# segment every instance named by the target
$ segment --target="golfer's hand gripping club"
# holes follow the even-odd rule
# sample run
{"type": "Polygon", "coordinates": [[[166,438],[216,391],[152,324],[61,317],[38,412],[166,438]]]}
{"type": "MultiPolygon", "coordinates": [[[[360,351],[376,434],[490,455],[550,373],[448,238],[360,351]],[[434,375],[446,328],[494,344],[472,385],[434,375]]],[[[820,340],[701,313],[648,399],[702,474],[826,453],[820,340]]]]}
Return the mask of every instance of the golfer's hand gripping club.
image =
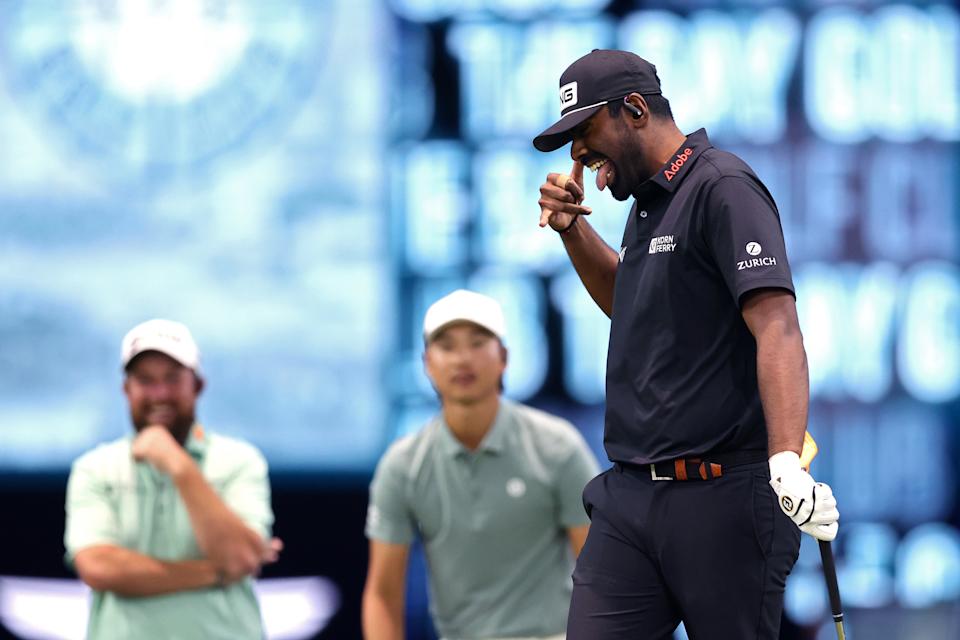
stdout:
{"type": "Polygon", "coordinates": [[[800,456],[794,452],[784,451],[776,454],[769,459],[769,465],[771,477],[770,483],[777,496],[779,506],[797,525],[804,532],[820,540],[831,541],[837,536],[839,513],[836,500],[829,485],[816,482],[808,472],[803,468],[800,456]]]}

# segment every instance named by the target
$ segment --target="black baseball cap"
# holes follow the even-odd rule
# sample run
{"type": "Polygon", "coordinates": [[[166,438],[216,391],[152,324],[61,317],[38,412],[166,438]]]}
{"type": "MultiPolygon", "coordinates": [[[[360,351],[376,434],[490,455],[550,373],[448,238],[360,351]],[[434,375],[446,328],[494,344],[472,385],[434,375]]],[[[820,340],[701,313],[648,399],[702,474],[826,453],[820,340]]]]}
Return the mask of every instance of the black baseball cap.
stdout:
{"type": "Polygon", "coordinates": [[[608,102],[622,99],[631,93],[650,94],[661,94],[661,89],[655,66],[637,55],[627,51],[595,49],[574,62],[560,76],[561,117],[558,121],[534,138],[533,143],[538,150],[546,152],[558,149],[571,140],[571,130],[589,118],[608,102]]]}

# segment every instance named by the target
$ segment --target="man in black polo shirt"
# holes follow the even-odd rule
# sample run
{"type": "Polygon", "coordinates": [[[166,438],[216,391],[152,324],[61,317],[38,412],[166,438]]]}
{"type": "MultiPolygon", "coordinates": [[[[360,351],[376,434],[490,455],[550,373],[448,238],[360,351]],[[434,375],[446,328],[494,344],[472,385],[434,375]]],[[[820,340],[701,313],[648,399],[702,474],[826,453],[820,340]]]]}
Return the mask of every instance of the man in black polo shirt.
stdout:
{"type": "Polygon", "coordinates": [[[681,620],[692,640],[776,639],[779,631],[785,581],[798,555],[800,530],[825,541],[835,538],[839,515],[831,489],[801,469],[799,458],[807,421],[808,380],[806,359],[795,306],[794,291],[777,210],[769,193],[747,165],[735,156],[712,147],[703,129],[685,137],[674,122],[653,65],[629,52],[596,50],[570,65],[560,78],[561,119],[534,139],[535,148],[550,152],[572,141],[573,169],[569,175],[550,173],[541,188],[541,225],[556,229],[586,289],[612,321],[608,355],[605,447],[614,467],[589,483],[583,499],[592,521],[589,537],[576,565],[567,639],[571,640],[668,639],[681,620]],[[622,201],[634,197],[619,253],[607,246],[587,222],[582,177],[584,165],[596,171],[596,186],[622,201]]]}

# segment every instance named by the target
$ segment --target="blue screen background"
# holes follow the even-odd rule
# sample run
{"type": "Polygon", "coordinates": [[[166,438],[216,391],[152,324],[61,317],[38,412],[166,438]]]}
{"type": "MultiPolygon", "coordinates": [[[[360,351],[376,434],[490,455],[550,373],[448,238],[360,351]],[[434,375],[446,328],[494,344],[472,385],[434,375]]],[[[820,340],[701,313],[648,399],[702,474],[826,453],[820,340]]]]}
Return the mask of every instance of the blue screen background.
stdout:
{"type": "MultiPolygon", "coordinates": [[[[0,471],[62,473],[79,453],[130,430],[120,386],[119,340],[132,325],[152,317],[170,317],[190,325],[202,349],[207,383],[199,416],[208,427],[254,441],[276,472],[369,475],[386,446],[436,412],[436,397],[422,371],[420,322],[430,302],[461,285],[492,294],[504,304],[509,334],[508,395],[569,417],[601,456],[607,320],[584,292],[554,233],[537,228],[537,189],[547,172],[569,169],[568,149],[540,155],[529,140],[558,116],[557,79],[568,63],[593,48],[627,48],[655,62],[681,130],[707,129],[714,144],[739,154],[751,164],[778,202],[794,274],[811,378],[810,430],[821,446],[813,475],[833,485],[844,518],[838,546],[845,599],[852,608],[929,608],[960,599],[960,535],[957,530],[960,370],[960,11],[950,3],[711,1],[637,2],[599,0],[185,1],[1,0],[0,5],[0,471]]],[[[801,621],[820,617],[826,605],[815,546],[806,544],[788,589],[787,613],[801,621]]],[[[618,247],[628,207],[587,185],[592,222],[611,246],[618,247]]]]}

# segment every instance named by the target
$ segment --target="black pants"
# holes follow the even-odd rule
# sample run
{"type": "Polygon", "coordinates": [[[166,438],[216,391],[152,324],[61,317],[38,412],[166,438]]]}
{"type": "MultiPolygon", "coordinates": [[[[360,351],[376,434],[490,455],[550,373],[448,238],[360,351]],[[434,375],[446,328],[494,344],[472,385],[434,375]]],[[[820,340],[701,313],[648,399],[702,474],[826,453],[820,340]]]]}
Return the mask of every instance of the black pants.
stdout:
{"type": "Polygon", "coordinates": [[[593,523],[573,574],[574,586],[567,631],[567,640],[669,640],[682,619],[691,640],[772,640],[778,639],[786,579],[798,556],[801,532],[777,506],[769,481],[767,462],[723,470],[723,476],[709,481],[653,481],[648,468],[616,466],[593,479],[584,490],[583,500],[593,523]]]}

